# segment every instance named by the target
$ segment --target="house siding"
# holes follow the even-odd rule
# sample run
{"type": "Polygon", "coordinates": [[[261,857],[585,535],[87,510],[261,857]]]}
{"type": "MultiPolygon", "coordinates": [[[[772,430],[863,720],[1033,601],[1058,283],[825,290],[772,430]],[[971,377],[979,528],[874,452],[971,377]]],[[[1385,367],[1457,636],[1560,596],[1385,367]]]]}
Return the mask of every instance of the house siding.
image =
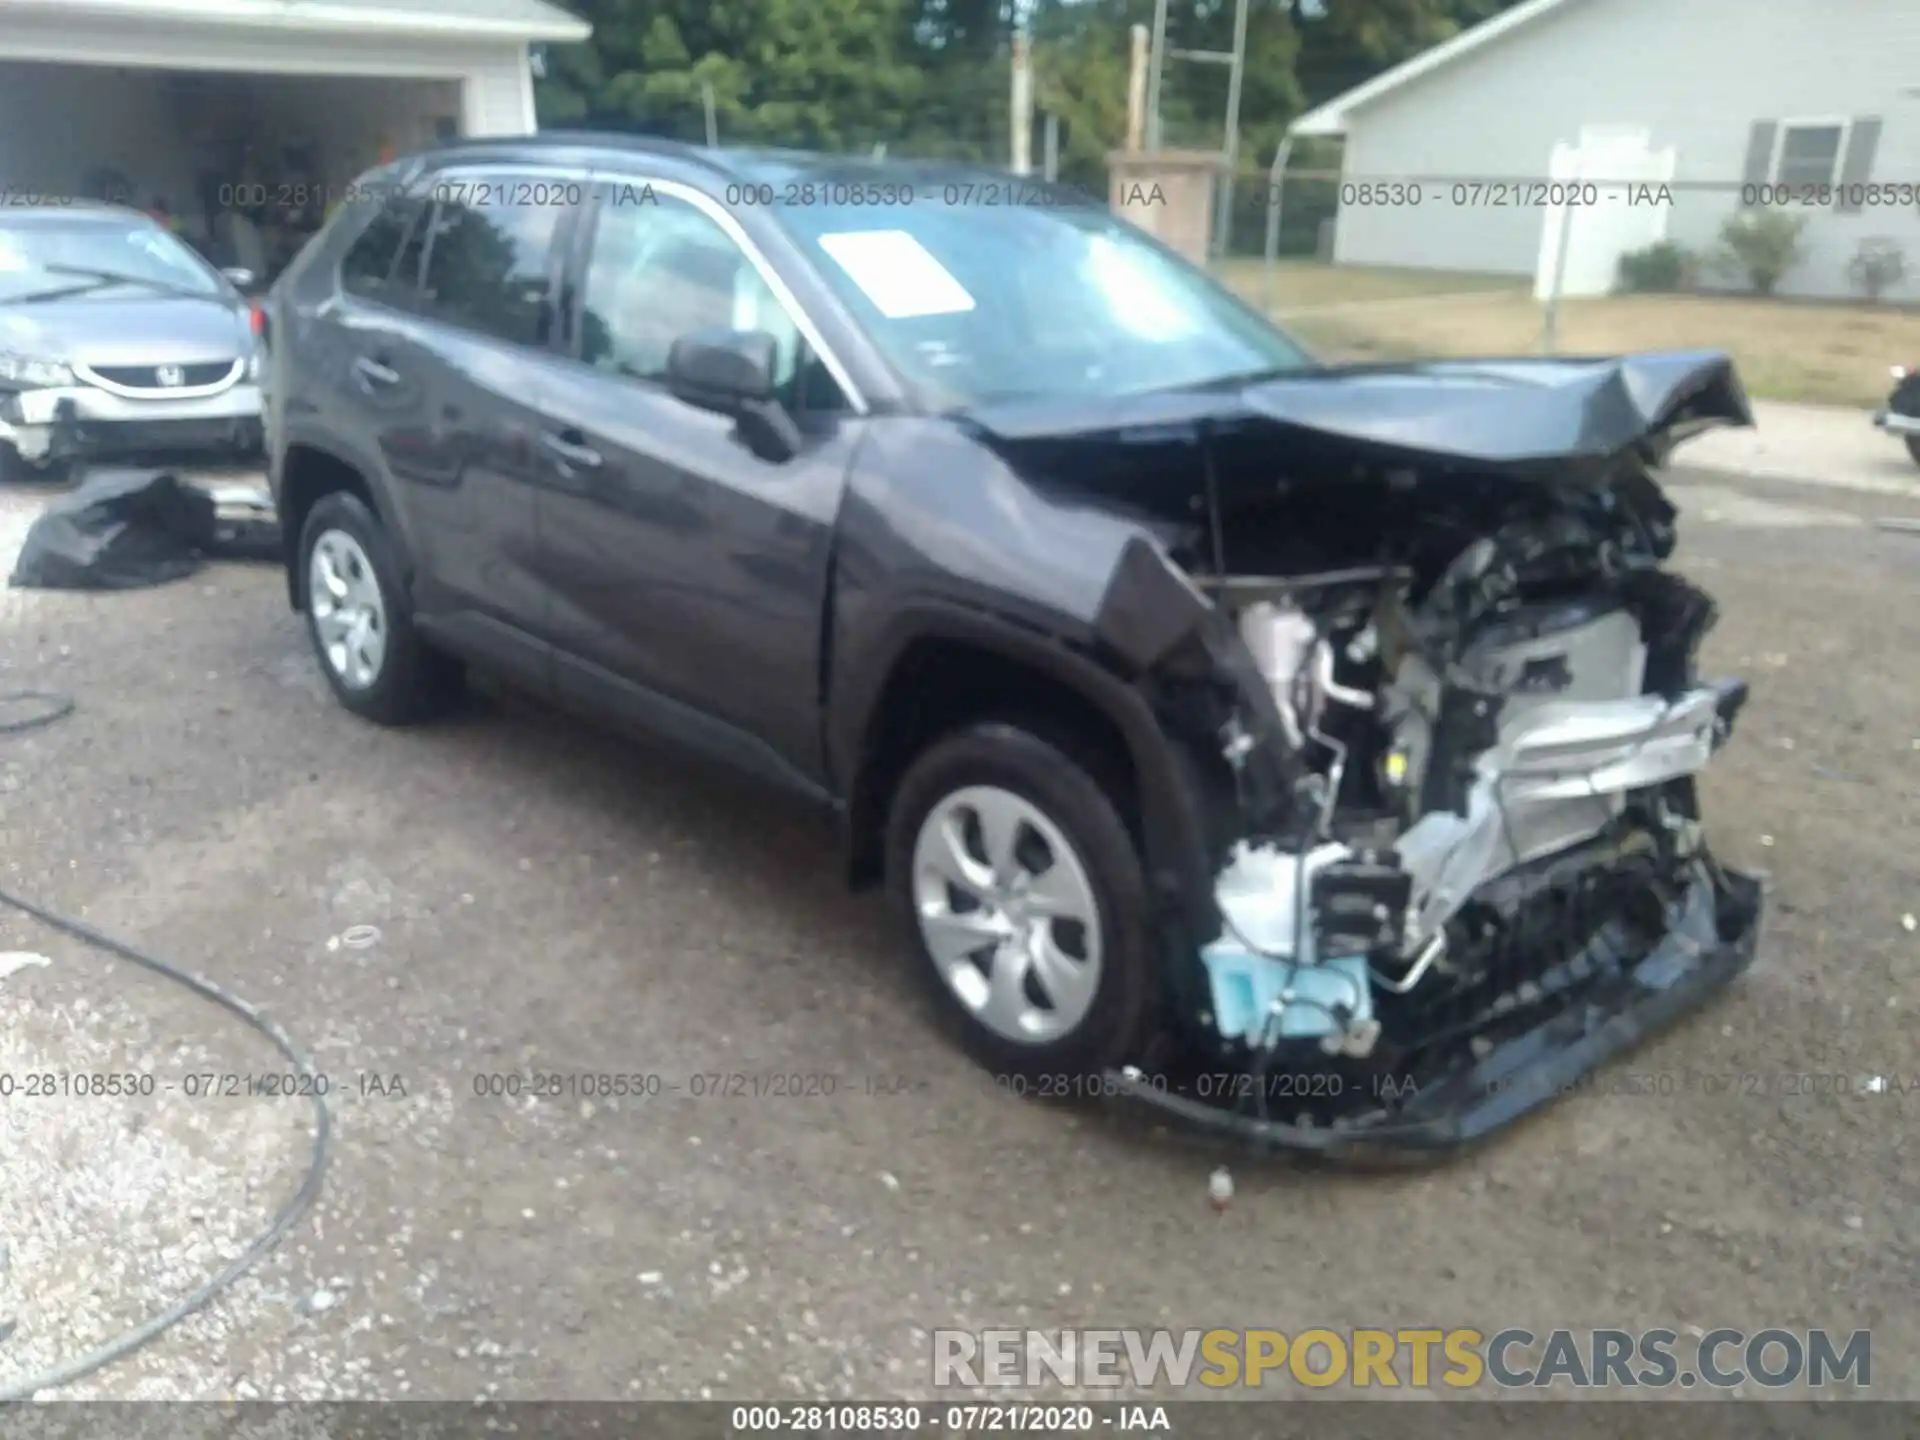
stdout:
{"type": "MultiPolygon", "coordinates": [[[[1676,151],[1674,201],[1667,215],[1667,238],[1699,251],[1712,247],[1723,220],[1737,211],[1754,121],[1820,117],[1877,117],[1882,123],[1867,181],[1920,185],[1920,7],[1911,0],[1772,0],[1760,11],[1744,0],[1571,0],[1567,5],[1351,114],[1343,164],[1347,181],[1420,176],[1545,177],[1555,143],[1577,143],[1584,125],[1645,126],[1653,148],[1676,151]],[[1721,182],[1727,189],[1686,189],[1688,183],[1721,182]]],[[[1539,208],[1478,208],[1452,204],[1449,184],[1427,183],[1418,205],[1342,205],[1336,222],[1336,262],[1532,275],[1538,259],[1544,214],[1539,208]]],[[[1781,282],[1781,294],[1828,297],[1854,294],[1845,270],[1861,239],[1886,236],[1905,247],[1910,275],[1887,298],[1920,301],[1920,207],[1868,206],[1856,213],[1806,208],[1805,259],[1781,282]]]]}
{"type": "Polygon", "coordinates": [[[529,98],[527,45],[513,40],[427,39],[378,33],[318,34],[277,28],[100,17],[46,10],[8,10],[0,0],[0,60],[29,60],[93,65],[266,74],[345,75],[458,80],[465,91],[457,116],[465,133],[482,136],[524,134],[535,126],[529,98]]]}

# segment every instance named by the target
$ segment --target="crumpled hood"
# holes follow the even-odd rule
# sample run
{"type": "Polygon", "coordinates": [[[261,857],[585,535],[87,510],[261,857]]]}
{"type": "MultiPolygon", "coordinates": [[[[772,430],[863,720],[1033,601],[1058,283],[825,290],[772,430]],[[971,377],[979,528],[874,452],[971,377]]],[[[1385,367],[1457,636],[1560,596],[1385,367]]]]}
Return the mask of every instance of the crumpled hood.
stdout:
{"type": "Polygon", "coordinates": [[[1239,433],[1268,428],[1371,453],[1384,462],[1398,456],[1520,472],[1549,464],[1563,476],[1570,461],[1603,466],[1637,446],[1659,460],[1680,440],[1710,425],[1752,425],[1752,410],[1729,357],[1721,351],[1647,353],[1623,357],[1480,359],[1327,368],[1233,387],[1180,391],[1116,399],[1020,402],[980,407],[964,416],[990,440],[1018,448],[1034,442],[1162,442],[1185,430],[1239,433]]]}

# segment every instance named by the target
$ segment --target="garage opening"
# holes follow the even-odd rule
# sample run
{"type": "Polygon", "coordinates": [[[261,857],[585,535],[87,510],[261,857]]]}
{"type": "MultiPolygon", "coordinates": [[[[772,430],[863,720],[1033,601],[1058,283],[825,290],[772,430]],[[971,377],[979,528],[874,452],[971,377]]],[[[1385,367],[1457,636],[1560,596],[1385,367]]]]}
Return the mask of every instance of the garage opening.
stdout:
{"type": "Polygon", "coordinates": [[[13,194],[83,197],[167,211],[180,235],[219,266],[250,269],[264,286],[297,252],[354,178],[384,159],[430,147],[461,132],[461,81],[318,75],[255,75],[0,60],[0,184],[13,194]]]}

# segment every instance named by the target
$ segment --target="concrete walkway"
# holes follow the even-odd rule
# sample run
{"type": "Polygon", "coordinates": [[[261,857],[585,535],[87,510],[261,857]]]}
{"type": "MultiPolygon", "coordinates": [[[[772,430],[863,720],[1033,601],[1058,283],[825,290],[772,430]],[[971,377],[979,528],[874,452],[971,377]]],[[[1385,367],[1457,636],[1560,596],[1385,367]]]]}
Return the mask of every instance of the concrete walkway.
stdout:
{"type": "Polygon", "coordinates": [[[1920,470],[1900,440],[1872,426],[1870,412],[1842,407],[1754,401],[1756,428],[1713,430],[1682,444],[1673,455],[1672,464],[1757,478],[1828,486],[1920,498],[1920,470]]]}

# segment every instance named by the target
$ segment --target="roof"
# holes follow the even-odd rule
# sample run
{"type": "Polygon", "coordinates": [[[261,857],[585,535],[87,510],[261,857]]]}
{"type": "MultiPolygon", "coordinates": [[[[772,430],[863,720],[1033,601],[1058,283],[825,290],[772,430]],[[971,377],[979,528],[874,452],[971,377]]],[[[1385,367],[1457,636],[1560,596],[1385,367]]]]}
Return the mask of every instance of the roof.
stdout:
{"type": "Polygon", "coordinates": [[[1290,128],[1290,134],[1302,136],[1344,136],[1351,113],[1442,67],[1450,65],[1575,0],[1526,0],[1519,4],[1390,69],[1359,86],[1300,116],[1290,128]]]}
{"type": "Polygon", "coordinates": [[[77,18],[87,16],[176,21],[268,28],[285,31],[348,32],[552,42],[582,42],[592,35],[591,25],[550,0],[5,0],[11,8],[39,7],[77,18]]]}
{"type": "MultiPolygon", "coordinates": [[[[447,142],[430,153],[439,158],[519,152],[530,150],[597,150],[666,157],[705,168],[730,180],[775,186],[789,181],[836,182],[885,182],[934,189],[947,182],[972,181],[979,185],[1013,183],[1006,173],[977,162],[924,160],[905,157],[884,158],[766,147],[705,147],[671,139],[621,131],[546,129],[532,135],[464,138],[447,142]]],[[[1044,188],[1059,199],[1083,198],[1064,186],[1046,186],[1037,176],[1017,182],[1023,188],[1044,188]]]]}

